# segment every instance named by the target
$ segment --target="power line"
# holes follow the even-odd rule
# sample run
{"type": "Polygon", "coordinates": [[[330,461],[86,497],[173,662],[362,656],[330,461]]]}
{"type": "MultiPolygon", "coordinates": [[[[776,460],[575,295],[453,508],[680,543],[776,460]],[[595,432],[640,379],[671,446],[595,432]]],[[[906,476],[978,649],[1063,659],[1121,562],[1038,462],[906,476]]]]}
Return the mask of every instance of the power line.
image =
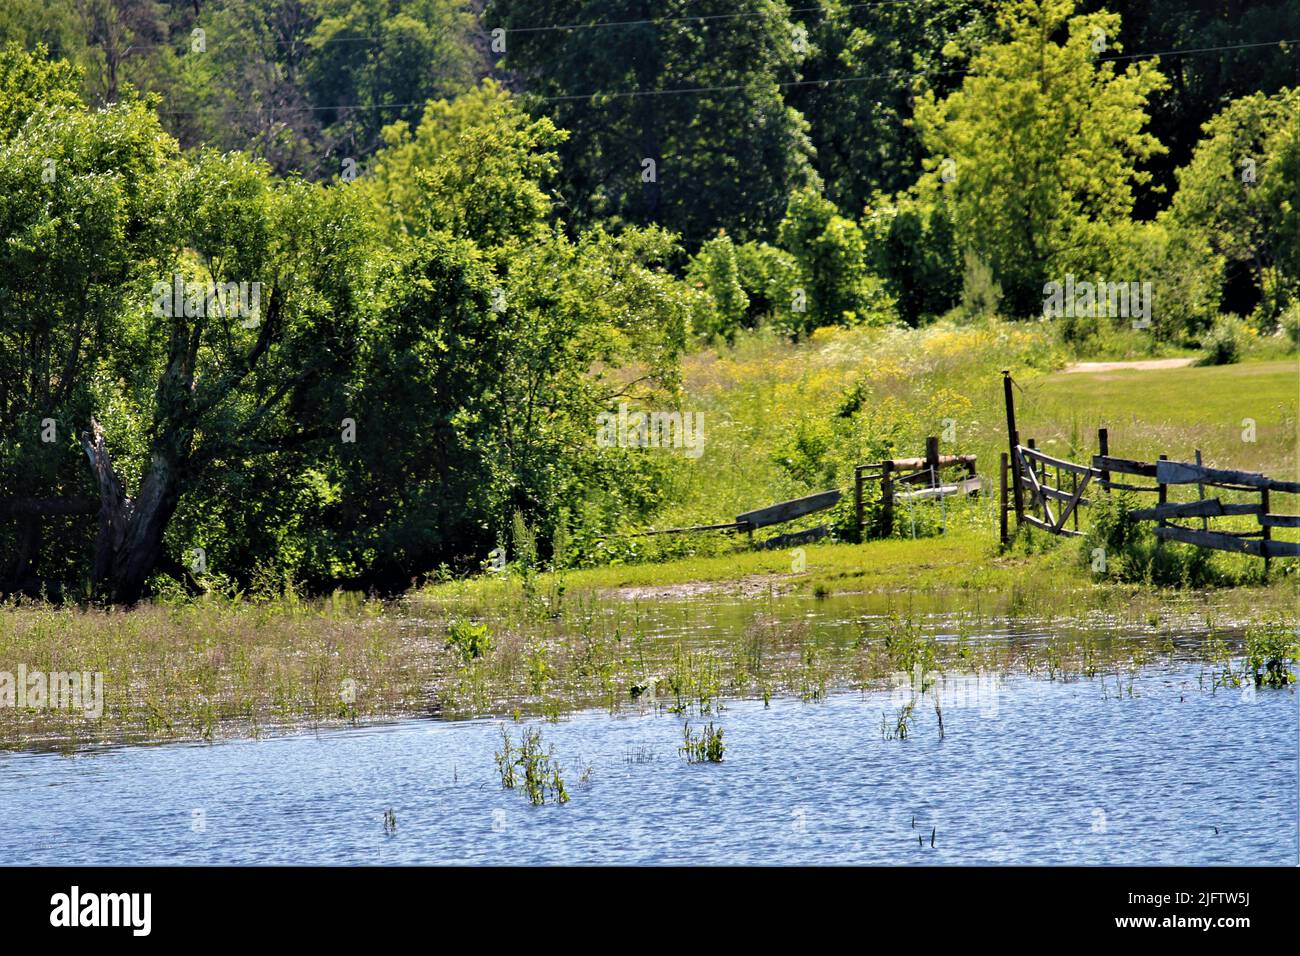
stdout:
{"type": "MultiPolygon", "coordinates": [[[[753,85],[741,84],[680,87],[659,90],[596,91],[582,94],[569,94],[534,98],[539,102],[556,102],[631,98],[644,96],[688,95],[715,92],[732,92],[754,89],[753,85]]],[[[973,71],[969,67],[915,72],[899,71],[836,78],[781,81],[773,85],[781,90],[805,87],[820,87],[884,79],[907,80],[931,77],[969,74],[973,71]]],[[[1280,39],[1270,41],[1179,50],[1167,50],[1099,57],[1097,62],[1114,62],[1146,58],[1189,55],[1300,44],[1297,39],[1280,39]]],[[[286,112],[316,112],[327,111],[405,109],[425,106],[425,101],[373,104],[343,104],[286,108],[286,112]]],[[[201,110],[159,110],[166,115],[197,115],[201,110]]],[[[242,116],[262,111],[251,109],[237,112],[242,116]]]]}
{"type": "MultiPolygon", "coordinates": [[[[807,6],[793,8],[716,14],[688,15],[613,21],[599,21],[588,23],[548,24],[520,27],[494,27],[479,23],[483,30],[489,33],[496,29],[502,30],[506,35],[558,31],[569,31],[683,23],[765,18],[829,12],[825,6],[807,6]]],[[[318,46],[332,43],[371,42],[412,39],[419,39],[408,33],[393,34],[332,36],[313,41],[308,36],[289,38],[268,38],[273,44],[282,45],[301,43],[305,46],[318,46]]],[[[874,0],[840,5],[838,11],[845,11],[866,8],[904,6],[910,7],[931,4],[937,0],[874,0]]],[[[183,48],[186,44],[183,37],[178,43],[131,43],[126,52],[135,49],[183,48]]],[[[237,41],[232,39],[217,45],[213,50],[220,50],[237,41]]],[[[193,29],[206,29],[196,23],[193,29]]]]}
{"type": "MultiPolygon", "coordinates": [[[[826,12],[825,6],[793,8],[778,10],[723,14],[689,15],[616,21],[608,21],[525,27],[503,28],[506,34],[554,31],[565,31],[615,27],[668,24],[683,22],[698,22],[752,18],[766,18],[775,16],[826,12]]],[[[840,10],[889,6],[917,6],[935,2],[935,0],[875,0],[875,2],[863,2],[840,5],[840,10]]]]}

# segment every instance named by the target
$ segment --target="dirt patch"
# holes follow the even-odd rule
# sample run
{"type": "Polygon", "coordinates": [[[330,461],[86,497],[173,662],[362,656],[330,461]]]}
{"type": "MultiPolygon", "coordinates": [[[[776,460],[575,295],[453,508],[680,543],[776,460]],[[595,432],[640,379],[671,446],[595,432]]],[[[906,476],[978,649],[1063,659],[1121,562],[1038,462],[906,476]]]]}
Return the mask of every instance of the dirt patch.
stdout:
{"type": "Polygon", "coordinates": [[[1193,357],[1105,362],[1086,362],[1076,363],[1067,367],[1063,370],[1065,374],[1078,373],[1103,372],[1126,370],[1153,370],[1177,368],[1190,366],[1197,360],[1193,357]]]}
{"type": "Polygon", "coordinates": [[[675,584],[627,586],[605,589],[599,593],[603,597],[624,600],[657,600],[686,599],[707,595],[734,595],[746,597],[765,596],[769,593],[781,595],[792,592],[797,575],[760,574],[747,576],[738,580],[696,581],[675,584]]]}

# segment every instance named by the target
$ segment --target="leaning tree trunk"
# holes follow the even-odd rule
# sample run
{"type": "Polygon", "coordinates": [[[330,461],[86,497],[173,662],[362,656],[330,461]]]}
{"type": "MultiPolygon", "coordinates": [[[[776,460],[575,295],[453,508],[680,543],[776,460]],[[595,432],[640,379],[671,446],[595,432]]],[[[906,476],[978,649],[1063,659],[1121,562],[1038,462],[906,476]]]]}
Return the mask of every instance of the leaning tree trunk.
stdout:
{"type": "Polygon", "coordinates": [[[95,592],[98,596],[120,604],[135,604],[142,596],[147,579],[163,557],[163,535],[178,503],[177,464],[156,447],[137,496],[129,498],[108,454],[101,426],[92,419],[92,433],[83,433],[81,440],[100,489],[99,528],[93,570],[95,592]]]}

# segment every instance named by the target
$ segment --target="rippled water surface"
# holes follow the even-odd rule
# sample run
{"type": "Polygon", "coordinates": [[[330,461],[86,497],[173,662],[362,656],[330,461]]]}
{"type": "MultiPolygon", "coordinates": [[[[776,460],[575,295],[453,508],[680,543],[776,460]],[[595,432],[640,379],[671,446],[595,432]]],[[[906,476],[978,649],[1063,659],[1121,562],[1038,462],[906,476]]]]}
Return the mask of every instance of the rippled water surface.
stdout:
{"type": "Polygon", "coordinates": [[[883,739],[881,723],[899,712],[890,692],[833,694],[823,701],[733,701],[711,719],[725,730],[726,754],[722,764],[687,765],[677,754],[684,719],[665,713],[613,716],[597,711],[538,726],[564,767],[571,803],[531,807],[521,792],[502,790],[493,757],[500,744],[499,722],[413,720],[378,726],[219,744],[130,747],[69,757],[50,754],[0,754],[0,862],[50,864],[399,864],[403,863],[582,864],[1092,863],[1109,864],[1295,864],[1297,860],[1297,697],[1294,690],[1211,693],[1200,685],[1201,666],[1187,661],[1140,671],[1130,688],[1127,676],[1063,682],[1025,677],[1006,678],[992,700],[944,709],[945,738],[940,739],[932,706],[923,698],[909,739],[883,739]],[[396,833],[385,833],[384,810],[396,813],[396,833]]]}

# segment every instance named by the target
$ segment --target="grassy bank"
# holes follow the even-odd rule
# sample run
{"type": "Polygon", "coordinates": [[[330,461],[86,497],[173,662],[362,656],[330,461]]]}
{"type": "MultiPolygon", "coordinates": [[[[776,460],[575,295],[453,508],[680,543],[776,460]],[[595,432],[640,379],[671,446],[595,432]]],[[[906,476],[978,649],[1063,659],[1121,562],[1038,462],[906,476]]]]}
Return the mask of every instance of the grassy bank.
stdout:
{"type": "Polygon", "coordinates": [[[708,714],[735,697],[793,696],[813,700],[835,689],[881,687],[919,662],[925,670],[1018,672],[1058,679],[1109,674],[1119,682],[1135,668],[1177,655],[1203,660],[1207,691],[1243,679],[1249,647],[1293,643],[1295,594],[1290,581],[1202,593],[1093,582],[1060,552],[971,559],[978,546],[969,532],[942,538],[808,547],[804,572],[792,572],[787,554],[764,552],[552,575],[486,577],[434,586],[394,603],[341,594],[327,601],[206,599],[182,606],[150,606],[123,613],[29,605],[0,610],[0,671],[95,671],[104,674],[103,717],[92,720],[73,712],[0,707],[0,748],[77,747],[104,743],[225,738],[402,716],[561,715],[583,707],[646,708],[708,714]]]}

